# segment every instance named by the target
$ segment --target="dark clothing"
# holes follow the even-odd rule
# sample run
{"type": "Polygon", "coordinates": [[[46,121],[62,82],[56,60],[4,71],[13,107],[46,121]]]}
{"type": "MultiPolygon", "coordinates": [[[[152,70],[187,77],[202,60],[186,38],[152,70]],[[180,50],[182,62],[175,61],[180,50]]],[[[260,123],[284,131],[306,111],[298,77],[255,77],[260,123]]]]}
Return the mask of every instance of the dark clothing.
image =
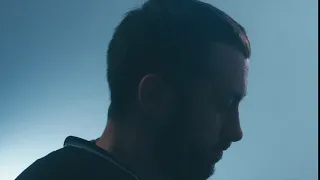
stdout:
{"type": "Polygon", "coordinates": [[[37,160],[18,176],[15,180],[138,180],[138,178],[113,158],[111,154],[97,146],[92,142],[88,141],[75,137],[70,136],[65,139],[64,147],[58,150],[53,152],[42,158],[37,160]]]}

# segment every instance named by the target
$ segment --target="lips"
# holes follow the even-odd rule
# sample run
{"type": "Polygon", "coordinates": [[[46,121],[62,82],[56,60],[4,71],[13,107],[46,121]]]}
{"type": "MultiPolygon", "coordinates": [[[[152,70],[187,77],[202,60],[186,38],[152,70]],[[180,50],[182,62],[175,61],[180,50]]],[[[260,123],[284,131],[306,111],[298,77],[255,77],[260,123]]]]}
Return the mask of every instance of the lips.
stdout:
{"type": "Polygon", "coordinates": [[[223,153],[223,151],[216,151],[215,153],[214,151],[214,155],[213,162],[215,163],[222,159],[223,153]]]}
{"type": "Polygon", "coordinates": [[[231,143],[226,143],[222,146],[218,146],[220,147],[218,148],[214,151],[214,155],[219,159],[221,159],[221,158],[223,155],[223,151],[227,150],[231,145],[231,143]]]}
{"type": "Polygon", "coordinates": [[[231,143],[225,143],[225,144],[218,146],[221,148],[218,148],[222,151],[224,151],[228,149],[231,145],[231,143]]]}
{"type": "Polygon", "coordinates": [[[216,157],[222,157],[223,153],[223,151],[219,151],[215,152],[216,157]]]}
{"type": "Polygon", "coordinates": [[[211,151],[213,152],[212,155],[214,160],[213,160],[215,163],[222,159],[223,153],[223,151],[227,150],[231,145],[231,143],[229,142],[227,143],[220,143],[216,146],[215,150],[211,151]]]}
{"type": "Polygon", "coordinates": [[[228,149],[231,145],[231,143],[227,143],[229,144],[225,146],[221,149],[224,151],[228,149]]]}

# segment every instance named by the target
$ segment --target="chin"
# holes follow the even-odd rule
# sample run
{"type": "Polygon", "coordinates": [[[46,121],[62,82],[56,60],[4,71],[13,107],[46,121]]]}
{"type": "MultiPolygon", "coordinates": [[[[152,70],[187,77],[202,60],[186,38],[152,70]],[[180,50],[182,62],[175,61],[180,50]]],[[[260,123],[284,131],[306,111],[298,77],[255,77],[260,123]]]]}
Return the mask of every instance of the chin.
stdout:
{"type": "MultiPolygon", "coordinates": [[[[209,166],[211,167],[203,167],[203,169],[198,168],[197,170],[193,171],[193,173],[189,174],[187,179],[190,180],[206,180],[214,174],[215,170],[215,166],[213,165],[209,166]]],[[[185,179],[187,178],[182,178],[185,179]]]]}
{"type": "MultiPolygon", "coordinates": [[[[205,164],[204,162],[202,168],[199,167],[201,167],[199,164],[198,168],[199,166],[198,170],[199,170],[198,174],[198,178],[195,178],[201,180],[205,180],[207,179],[214,174],[216,168],[215,167],[216,163],[218,163],[222,158],[223,153],[221,152],[220,152],[216,154],[215,153],[214,157],[211,158],[211,161],[207,161],[205,164]]],[[[208,159],[210,159],[209,157],[208,159]]]]}
{"type": "MultiPolygon", "coordinates": [[[[206,180],[214,174],[215,170],[215,166],[217,162],[222,158],[220,157],[218,157],[213,160],[211,158],[211,161],[205,161],[205,160],[201,162],[198,161],[198,163],[193,163],[190,167],[188,171],[185,171],[186,175],[185,173],[184,178],[179,178],[177,179],[192,180],[206,180]]],[[[210,159],[209,157],[208,159],[210,159]]]]}

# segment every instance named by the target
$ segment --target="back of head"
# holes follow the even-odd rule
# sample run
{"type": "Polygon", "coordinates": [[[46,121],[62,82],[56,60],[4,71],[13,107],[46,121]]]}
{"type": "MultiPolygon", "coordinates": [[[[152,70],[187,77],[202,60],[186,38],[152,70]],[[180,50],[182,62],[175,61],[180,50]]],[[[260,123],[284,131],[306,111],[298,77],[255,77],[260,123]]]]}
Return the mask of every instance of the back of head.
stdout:
{"type": "Polygon", "coordinates": [[[111,97],[110,116],[117,116],[125,113],[133,104],[137,98],[138,84],[145,75],[153,73],[158,74],[169,80],[182,79],[188,80],[200,76],[206,65],[212,43],[219,42],[227,44],[236,48],[243,53],[247,59],[250,55],[250,45],[245,32],[244,28],[225,13],[211,5],[197,0],[149,0],[140,7],[128,12],[116,29],[108,48],[107,57],[107,74],[111,97]]]}

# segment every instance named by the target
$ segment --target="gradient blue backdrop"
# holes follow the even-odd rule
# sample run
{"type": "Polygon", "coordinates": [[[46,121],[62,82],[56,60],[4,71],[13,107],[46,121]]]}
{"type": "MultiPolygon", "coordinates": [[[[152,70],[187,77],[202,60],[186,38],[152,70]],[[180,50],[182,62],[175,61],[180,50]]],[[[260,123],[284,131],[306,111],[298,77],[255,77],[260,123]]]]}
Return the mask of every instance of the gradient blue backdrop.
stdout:
{"type": "MultiPolygon", "coordinates": [[[[124,0],[120,1],[100,0],[24,0],[0,0],[0,153],[0,180],[11,180],[35,160],[61,147],[66,136],[73,135],[88,139],[96,138],[101,134],[105,126],[109,101],[108,87],[106,81],[106,49],[114,29],[126,11],[142,2],[141,0],[124,0]]],[[[318,173],[318,118],[317,113],[318,101],[318,18],[318,0],[244,0],[240,1],[230,0],[212,0],[207,1],[227,12],[245,27],[251,40],[253,52],[250,71],[248,96],[241,106],[241,118],[244,131],[244,139],[232,147],[217,166],[217,170],[213,179],[218,180],[316,180],[318,173]]]]}

